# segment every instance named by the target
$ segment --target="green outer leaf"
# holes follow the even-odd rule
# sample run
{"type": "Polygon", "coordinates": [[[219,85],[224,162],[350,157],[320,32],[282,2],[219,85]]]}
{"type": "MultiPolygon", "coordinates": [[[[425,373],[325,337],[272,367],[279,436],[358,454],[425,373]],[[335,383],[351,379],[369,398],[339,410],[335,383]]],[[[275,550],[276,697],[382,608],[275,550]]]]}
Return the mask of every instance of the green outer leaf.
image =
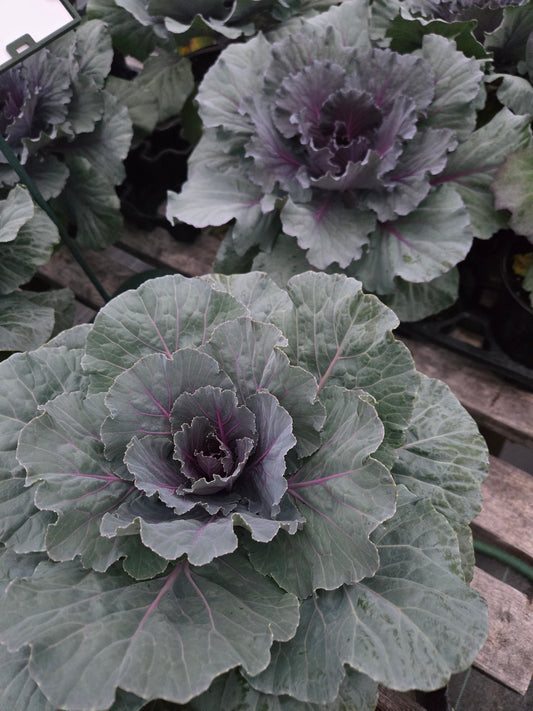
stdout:
{"type": "Polygon", "coordinates": [[[488,79],[502,79],[497,91],[497,96],[500,102],[516,114],[533,114],[533,87],[530,81],[524,78],[507,74],[496,74],[489,75],[488,79]]]}
{"type": "Polygon", "coordinates": [[[511,154],[497,172],[491,187],[495,197],[495,202],[497,209],[505,209],[511,212],[510,226],[518,233],[533,239],[533,145],[517,153],[511,154]]]}
{"type": "Polygon", "coordinates": [[[398,324],[397,317],[376,298],[362,293],[359,282],[343,275],[329,275],[309,272],[292,278],[288,284],[288,292],[294,304],[294,311],[287,319],[283,314],[272,321],[281,327],[290,342],[286,350],[292,364],[296,363],[315,375],[319,383],[319,391],[326,384],[336,384],[349,389],[361,389],[375,397],[377,413],[385,426],[385,440],[376,457],[389,467],[395,459],[394,449],[402,444],[405,430],[410,421],[415,391],[419,381],[408,349],[393,338],[391,331],[398,324]]]}
{"type": "Polygon", "coordinates": [[[214,171],[215,165],[209,168],[202,168],[194,170],[179,194],[172,191],[168,192],[166,216],[171,221],[180,220],[197,227],[220,226],[235,218],[242,221],[254,222],[260,219],[263,213],[260,203],[263,196],[263,190],[254,184],[244,175],[242,170],[236,167],[232,172],[225,172],[222,177],[214,171]]]}
{"type": "Polygon", "coordinates": [[[380,300],[394,311],[402,322],[412,322],[420,320],[437,313],[451,306],[457,301],[459,293],[459,273],[457,268],[453,268],[446,273],[426,283],[419,283],[407,282],[397,278],[395,285],[395,291],[391,294],[379,295],[380,300]]]}
{"type": "Polygon", "coordinates": [[[100,520],[107,512],[115,508],[134,492],[134,486],[120,477],[125,468],[121,463],[115,464],[105,460],[98,427],[107,414],[101,394],[88,398],[77,392],[60,395],[43,407],[43,414],[33,419],[20,433],[17,457],[27,470],[28,482],[42,481],[35,495],[35,505],[42,510],[53,511],[59,515],[57,522],[49,526],[46,536],[46,548],[52,560],[68,561],[80,556],[84,566],[103,571],[124,554],[120,539],[110,540],[99,535],[100,520]]]}
{"type": "Polygon", "coordinates": [[[100,169],[92,165],[84,158],[69,157],[67,163],[70,172],[66,185],[56,203],[59,208],[66,214],[69,221],[76,225],[76,240],[80,248],[85,249],[100,250],[116,242],[122,235],[123,223],[120,211],[120,201],[114,189],[113,183],[107,179],[100,169]]]}
{"type": "Polygon", "coordinates": [[[5,295],[14,291],[17,287],[30,281],[39,267],[49,261],[54,247],[59,241],[58,229],[41,208],[35,208],[35,214],[22,225],[13,240],[1,245],[2,257],[0,264],[0,295],[5,295]]]}
{"type": "Polygon", "coordinates": [[[368,250],[360,260],[352,265],[349,271],[362,280],[365,288],[380,294],[388,294],[394,290],[394,279],[398,277],[409,282],[428,282],[447,272],[465,257],[471,246],[473,237],[470,227],[470,217],[457,188],[446,184],[435,190],[408,215],[378,226],[370,238],[368,250]]]}
{"type": "Polygon", "coordinates": [[[91,133],[79,134],[74,141],[61,141],[59,144],[61,152],[67,161],[76,158],[85,158],[92,167],[106,178],[114,185],[121,183],[125,175],[123,162],[127,155],[130,147],[132,136],[132,125],[126,108],[111,94],[103,91],[104,105],[104,112],[102,118],[91,133]]]}
{"type": "Polygon", "coordinates": [[[192,92],[195,86],[191,65],[189,60],[174,53],[168,53],[163,50],[159,50],[158,54],[150,57],[146,60],[140,73],[132,83],[150,91],[153,96],[157,106],[157,122],[163,122],[179,114],[186,100],[192,92]]]}
{"type": "Polygon", "coordinates": [[[86,354],[83,360],[83,366],[91,375],[91,388],[93,392],[108,390],[116,377],[143,356],[155,352],[169,356],[180,348],[191,347],[198,348],[207,340],[215,327],[227,320],[245,314],[246,308],[229,295],[214,290],[203,281],[179,276],[166,276],[146,282],[136,290],[127,292],[115,298],[100,311],[87,340],[86,354]]]}
{"type": "Polygon", "coordinates": [[[54,310],[48,307],[36,305],[26,299],[22,292],[17,291],[0,298],[0,351],[24,351],[37,348],[52,335],[54,324],[54,310]]]}
{"type": "Polygon", "coordinates": [[[516,116],[504,108],[487,124],[472,133],[471,137],[461,145],[460,150],[456,150],[449,158],[445,171],[433,181],[435,185],[451,181],[463,199],[466,208],[470,214],[473,233],[478,238],[487,239],[501,228],[506,226],[507,218],[504,214],[495,212],[493,197],[489,187],[499,166],[503,164],[509,154],[527,146],[531,142],[530,116],[516,116]]]}
{"type": "Polygon", "coordinates": [[[418,49],[422,43],[424,37],[430,34],[445,36],[455,40],[459,50],[467,56],[473,56],[480,60],[489,56],[481,44],[474,38],[472,31],[476,25],[475,21],[450,22],[439,19],[427,20],[420,17],[415,18],[398,14],[388,25],[386,35],[391,38],[390,49],[402,53],[411,53],[418,49]]]}
{"type": "Polygon", "coordinates": [[[285,695],[268,695],[257,691],[251,687],[238,671],[233,671],[215,680],[208,691],[192,701],[184,707],[183,711],[238,711],[297,711],[374,711],[377,703],[378,693],[377,684],[367,677],[348,668],[345,679],[341,685],[338,698],[330,704],[318,705],[300,701],[285,695]]]}
{"type": "Polygon", "coordinates": [[[398,485],[403,484],[416,496],[429,498],[437,511],[444,515],[454,530],[458,531],[475,517],[481,509],[481,484],[488,474],[488,450],[475,422],[443,382],[420,375],[421,384],[416,397],[412,421],[407,432],[407,441],[400,450],[399,457],[393,468],[393,476],[398,485]]]}
{"type": "MultiPolygon", "coordinates": [[[[55,342],[32,352],[17,354],[0,364],[0,433],[0,453],[3,464],[7,464],[13,472],[16,468],[15,452],[21,429],[39,412],[38,407],[60,394],[83,388],[87,381],[87,377],[80,368],[81,352],[77,347],[79,343],[74,343],[74,348],[62,344],[66,339],[59,336],[55,342]]],[[[76,333],[83,337],[86,329],[75,329],[76,333]]]]}
{"type": "Polygon", "coordinates": [[[29,648],[24,648],[11,655],[4,646],[0,645],[0,707],[12,711],[58,711],[47,700],[40,691],[38,686],[29,674],[28,665],[30,653],[29,648]]]}
{"type": "Polygon", "coordinates": [[[152,26],[142,26],[127,10],[117,6],[115,0],[89,0],[87,7],[88,18],[100,18],[105,20],[112,35],[113,43],[117,50],[125,56],[130,55],[140,60],[146,59],[160,41],[152,26]]]}
{"type": "Polygon", "coordinates": [[[360,211],[347,208],[335,194],[325,190],[313,203],[296,204],[289,197],[281,212],[281,217],[284,233],[295,236],[301,249],[307,250],[306,257],[310,264],[319,269],[325,269],[335,261],[341,268],[345,268],[355,259],[360,257],[364,246],[368,243],[370,233],[375,229],[376,221],[375,213],[368,211],[360,211]]]}
{"type": "Polygon", "coordinates": [[[91,78],[97,87],[103,88],[104,82],[110,71],[113,57],[113,49],[108,29],[104,22],[94,20],[80,25],[75,34],[75,55],[79,63],[79,72],[91,78]]]}
{"type": "Polygon", "coordinates": [[[485,92],[483,82],[483,72],[481,62],[473,58],[468,58],[461,52],[457,51],[456,42],[433,34],[424,37],[422,49],[418,54],[428,61],[435,74],[435,95],[428,112],[428,117],[421,125],[435,127],[444,127],[453,129],[459,142],[465,140],[475,128],[478,109],[482,107],[485,101],[485,92]]]}
{"type": "Polygon", "coordinates": [[[278,286],[274,280],[277,274],[268,275],[255,272],[250,273],[225,275],[221,274],[209,274],[201,278],[207,281],[216,289],[229,293],[246,306],[254,320],[268,322],[281,311],[291,311],[292,303],[286,291],[278,286]]]}
{"type": "Polygon", "coordinates": [[[34,211],[34,207],[32,199],[28,191],[18,184],[14,189],[9,192],[5,200],[0,201],[0,243],[10,242],[14,240],[19,232],[20,228],[29,220],[33,217],[34,211]]]}
{"type": "Polygon", "coordinates": [[[390,688],[405,690],[412,688],[427,690],[439,688],[447,682],[451,674],[469,666],[484,642],[487,632],[486,604],[479,594],[467,587],[460,576],[460,560],[456,536],[443,517],[435,512],[428,501],[407,501],[404,495],[395,516],[380,527],[373,538],[380,550],[381,568],[374,577],[334,591],[321,592],[302,603],[300,628],[292,641],[274,646],[271,665],[263,674],[249,680],[254,687],[267,693],[289,693],[299,699],[325,703],[335,697],[344,675],[342,664],[348,664],[390,688]]]}
{"type": "Polygon", "coordinates": [[[253,124],[248,116],[238,111],[243,98],[262,92],[265,72],[271,60],[271,45],[262,34],[243,44],[236,44],[228,46],[220,58],[204,77],[197,96],[200,116],[205,127],[215,127],[222,126],[226,129],[241,134],[252,134],[253,124]]]}
{"type": "Polygon", "coordinates": [[[38,407],[59,394],[83,387],[87,380],[80,367],[81,350],[69,347],[83,344],[86,327],[79,327],[55,339],[54,345],[48,344],[36,351],[15,355],[0,364],[0,458],[5,469],[0,471],[0,541],[20,552],[44,550],[44,537],[47,525],[56,518],[52,513],[38,511],[33,502],[34,490],[25,486],[25,472],[16,460],[15,453],[20,431],[38,412],[38,407]],[[68,338],[76,339],[80,342],[69,343],[68,338]]]}
{"type": "Polygon", "coordinates": [[[289,639],[294,632],[298,619],[298,606],[295,598],[280,591],[272,582],[256,573],[242,555],[234,554],[203,568],[191,568],[185,563],[178,564],[166,577],[136,583],[115,567],[103,575],[82,570],[74,564],[41,564],[30,581],[14,581],[5,597],[0,614],[1,639],[14,651],[32,643],[31,674],[53,706],[67,710],[107,708],[112,704],[117,685],[147,700],[161,697],[182,704],[205,690],[216,676],[240,664],[250,673],[255,675],[268,664],[272,639],[289,639]]]}
{"type": "Polygon", "coordinates": [[[376,547],[368,540],[369,534],[384,520],[394,514],[396,491],[388,470],[369,456],[378,448],[383,436],[383,428],[374,408],[359,398],[356,393],[337,387],[327,387],[321,396],[328,413],[322,436],[323,444],[289,479],[289,494],[306,520],[303,530],[288,538],[284,533],[278,536],[266,546],[250,544],[252,564],[264,574],[270,575],[285,589],[305,598],[318,588],[331,590],[373,574],[377,570],[379,563],[376,547]]]}

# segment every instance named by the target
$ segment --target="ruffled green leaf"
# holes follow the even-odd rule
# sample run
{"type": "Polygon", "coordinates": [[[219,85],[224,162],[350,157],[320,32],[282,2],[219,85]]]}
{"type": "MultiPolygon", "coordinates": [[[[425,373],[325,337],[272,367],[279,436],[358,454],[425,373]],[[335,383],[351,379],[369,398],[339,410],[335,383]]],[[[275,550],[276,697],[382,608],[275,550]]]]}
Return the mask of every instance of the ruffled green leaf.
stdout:
{"type": "Polygon", "coordinates": [[[393,468],[393,475],[397,484],[402,484],[418,497],[425,497],[431,500],[436,510],[443,514],[454,529],[459,530],[473,519],[481,509],[481,484],[488,474],[488,452],[484,439],[479,433],[476,423],[459,403],[445,384],[421,375],[421,384],[416,397],[412,421],[407,432],[407,441],[400,450],[399,457],[393,468]]]}
{"type": "Polygon", "coordinates": [[[402,322],[411,322],[418,321],[437,313],[451,306],[457,301],[459,294],[459,274],[456,267],[444,274],[426,283],[411,283],[396,278],[395,285],[395,290],[392,294],[380,295],[381,301],[394,311],[402,322]]]}
{"type": "Polygon", "coordinates": [[[248,679],[253,687],[266,693],[287,693],[299,699],[327,704],[336,697],[344,675],[343,664],[347,664],[390,688],[401,690],[415,688],[427,690],[440,688],[452,674],[469,666],[483,643],[487,633],[486,606],[481,596],[464,583],[460,574],[457,539],[445,519],[434,511],[428,501],[406,502],[404,498],[394,517],[380,527],[372,539],[378,546],[381,560],[380,569],[374,577],[334,591],[322,591],[302,604],[299,630],[292,641],[274,646],[270,668],[257,677],[248,679]]]}
{"type": "Polygon", "coordinates": [[[216,676],[239,665],[255,675],[268,664],[273,639],[288,639],[293,635],[299,617],[296,598],[279,590],[271,581],[255,573],[244,557],[235,554],[215,562],[207,568],[192,568],[182,562],[162,578],[135,583],[118,568],[112,568],[104,575],[80,569],[76,564],[41,564],[30,581],[14,582],[5,597],[0,615],[1,640],[14,651],[21,650],[31,638],[33,649],[30,668],[32,676],[54,708],[74,709],[109,708],[113,702],[117,685],[146,700],[163,697],[171,702],[184,703],[206,690],[216,676]]]}
{"type": "Polygon", "coordinates": [[[264,574],[270,575],[284,588],[304,598],[319,588],[334,589],[345,583],[351,583],[375,572],[378,566],[377,548],[369,541],[369,534],[384,520],[394,513],[396,492],[387,469],[369,456],[379,447],[383,436],[383,430],[374,408],[352,392],[336,387],[330,387],[323,390],[322,399],[327,409],[327,419],[322,435],[322,445],[315,453],[296,469],[289,479],[289,495],[306,520],[303,530],[290,537],[281,534],[266,546],[251,545],[251,559],[255,567],[264,574]]]}
{"type": "MultiPolygon", "coordinates": [[[[26,218],[15,233],[11,230],[15,225],[12,219],[6,226],[5,235],[9,231],[13,236],[2,245],[2,258],[0,264],[0,295],[5,295],[11,293],[18,287],[30,281],[39,267],[48,262],[52,254],[54,246],[59,242],[59,236],[57,228],[44,211],[31,205],[31,214],[26,211],[30,206],[26,203],[25,214],[26,218]]],[[[22,189],[17,186],[9,195],[6,202],[10,201],[10,196],[22,189]]],[[[28,194],[28,200],[32,202],[28,194]]],[[[0,232],[0,243],[2,241],[0,232]]]]}
{"type": "Polygon", "coordinates": [[[363,294],[357,282],[344,276],[307,273],[291,278],[287,290],[294,304],[294,311],[290,316],[272,320],[282,328],[289,341],[286,351],[291,363],[296,363],[315,375],[319,385],[319,393],[326,384],[333,384],[370,393],[375,400],[377,411],[385,426],[386,438],[376,457],[382,462],[390,465],[395,459],[394,449],[403,442],[403,433],[410,420],[414,395],[418,382],[412,359],[407,349],[393,338],[391,331],[397,324],[397,319],[393,312],[387,309],[374,297],[363,294]],[[306,334],[304,339],[299,334],[306,334]]]}
{"type": "Polygon", "coordinates": [[[495,196],[496,209],[505,209],[511,212],[510,226],[519,234],[533,238],[533,147],[531,146],[510,156],[497,172],[491,188],[495,196]]]}
{"type": "Polygon", "coordinates": [[[240,711],[244,708],[248,711],[372,711],[376,708],[378,693],[377,684],[367,677],[348,668],[346,675],[341,685],[337,699],[331,703],[324,705],[298,701],[291,697],[284,695],[269,695],[257,691],[237,672],[232,672],[216,680],[211,686],[209,690],[196,699],[187,704],[183,711],[218,711],[222,708],[226,711],[240,711]]]}
{"type": "Polygon", "coordinates": [[[170,276],[148,281],[137,290],[124,293],[116,298],[100,311],[88,339],[83,365],[91,375],[91,384],[93,391],[107,390],[117,376],[146,354],[161,353],[169,357],[180,348],[193,347],[198,348],[206,342],[215,327],[221,323],[244,314],[247,309],[229,295],[213,290],[204,281],[170,276]]]}
{"type": "Polygon", "coordinates": [[[498,168],[503,164],[508,155],[527,146],[531,140],[530,116],[516,116],[504,108],[488,123],[476,130],[457,152],[451,155],[443,174],[434,180],[435,185],[450,181],[461,196],[470,215],[473,234],[478,238],[487,239],[508,223],[505,214],[496,212],[492,193],[489,188],[498,168]]]}

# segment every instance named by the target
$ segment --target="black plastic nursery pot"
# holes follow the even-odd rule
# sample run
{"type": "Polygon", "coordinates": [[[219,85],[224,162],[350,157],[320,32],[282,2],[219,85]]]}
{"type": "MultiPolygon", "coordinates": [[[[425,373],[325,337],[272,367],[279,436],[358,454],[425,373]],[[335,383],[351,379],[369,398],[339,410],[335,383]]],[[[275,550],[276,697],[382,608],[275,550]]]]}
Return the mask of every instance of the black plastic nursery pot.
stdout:
{"type": "Polygon", "coordinates": [[[143,229],[151,230],[157,227],[164,227],[179,241],[192,241],[198,233],[197,229],[181,223],[173,227],[159,210],[166,200],[168,190],[179,190],[187,175],[187,160],[191,150],[190,144],[181,137],[179,118],[175,119],[157,127],[140,145],[130,153],[125,162],[126,178],[119,190],[123,215],[143,229]]]}
{"type": "Polygon", "coordinates": [[[521,251],[533,251],[533,246],[509,230],[502,230],[489,240],[474,240],[474,245],[464,262],[459,265],[460,279],[459,299],[453,306],[436,315],[415,323],[402,323],[399,332],[409,337],[429,341],[468,357],[502,377],[524,388],[533,390],[533,311],[528,304],[528,297],[521,287],[521,278],[509,273],[509,291],[502,274],[502,267],[512,262],[511,252],[518,244],[521,251]]]}
{"type": "Polygon", "coordinates": [[[522,287],[522,277],[513,269],[513,265],[515,257],[533,252],[533,245],[525,238],[515,235],[512,240],[507,244],[502,253],[500,265],[503,288],[493,313],[492,326],[496,339],[503,351],[520,363],[533,369],[533,309],[530,303],[528,294],[522,287]]]}

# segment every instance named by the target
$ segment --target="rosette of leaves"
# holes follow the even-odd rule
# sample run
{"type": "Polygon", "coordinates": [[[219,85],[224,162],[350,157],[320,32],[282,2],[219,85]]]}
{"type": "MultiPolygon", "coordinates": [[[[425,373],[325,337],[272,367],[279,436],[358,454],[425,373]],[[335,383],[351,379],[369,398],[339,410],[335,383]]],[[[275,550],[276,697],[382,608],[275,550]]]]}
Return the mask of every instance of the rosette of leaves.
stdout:
{"type": "Polygon", "coordinates": [[[92,326],[77,326],[35,351],[15,355],[0,365],[0,536],[2,541],[0,627],[0,707],[15,710],[139,709],[149,700],[162,698],[190,711],[209,708],[325,711],[375,708],[378,682],[397,688],[435,688],[472,661],[485,637],[485,605],[469,585],[473,558],[468,523],[480,509],[480,483],[487,469],[487,451],[474,423],[443,384],[418,375],[408,350],[392,336],[396,315],[347,276],[304,273],[282,289],[258,272],[240,276],[197,279],[173,276],[152,280],[115,298],[101,310],[92,326]]]}
{"type": "Polygon", "coordinates": [[[309,268],[344,270],[362,280],[366,289],[384,296],[409,321],[452,304],[457,294],[456,264],[468,253],[473,237],[488,238],[507,222],[505,214],[496,212],[489,186],[497,168],[509,153],[531,142],[529,118],[503,109],[478,128],[478,111],[485,103],[482,62],[459,51],[454,40],[433,33],[422,37],[419,49],[406,53],[380,48],[385,32],[370,24],[370,9],[366,0],[353,0],[299,23],[299,31],[262,36],[226,48],[200,85],[198,101],[205,132],[190,160],[190,178],[179,195],[170,192],[167,215],[197,226],[218,225],[234,220],[217,267],[220,271],[246,271],[255,255],[254,266],[282,276],[309,268]]]}
{"type": "Polygon", "coordinates": [[[4,199],[0,199],[0,361],[8,352],[29,350],[39,346],[57,332],[71,325],[74,311],[74,296],[68,289],[56,290],[38,293],[18,288],[31,280],[38,268],[49,260],[54,247],[59,242],[59,235],[56,227],[40,208],[35,206],[28,192],[20,186],[16,186],[4,199]]]}
{"type": "MultiPolygon", "coordinates": [[[[105,247],[118,239],[122,224],[115,187],[124,179],[123,160],[127,154],[131,139],[131,123],[126,108],[111,94],[104,90],[104,83],[111,67],[112,53],[111,41],[103,22],[96,21],[87,23],[0,75],[0,130],[28,174],[82,247],[96,249],[105,247]]],[[[6,197],[20,179],[0,153],[0,197],[6,197]]]]}

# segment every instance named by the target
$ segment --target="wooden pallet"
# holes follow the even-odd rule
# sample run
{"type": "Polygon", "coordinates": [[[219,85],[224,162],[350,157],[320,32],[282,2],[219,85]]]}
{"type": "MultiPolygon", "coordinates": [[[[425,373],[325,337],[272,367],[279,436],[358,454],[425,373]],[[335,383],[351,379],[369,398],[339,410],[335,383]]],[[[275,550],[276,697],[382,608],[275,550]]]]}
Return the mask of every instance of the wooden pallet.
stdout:
{"type": "MultiPolygon", "coordinates": [[[[460,356],[435,346],[404,339],[411,350],[418,369],[425,374],[444,380],[486,433],[528,446],[533,451],[533,394],[512,386],[460,356]]],[[[490,628],[489,638],[475,661],[475,666],[508,687],[521,694],[527,693],[533,668],[533,613],[531,597],[477,568],[472,585],[488,600],[490,628]]],[[[86,252],[84,256],[110,294],[114,293],[126,279],[140,272],[155,268],[168,268],[189,276],[198,276],[209,272],[220,242],[215,234],[205,233],[192,243],[178,243],[161,227],[148,234],[130,227],[117,245],[102,252],[86,252]]],[[[489,478],[483,486],[484,508],[472,527],[479,538],[494,543],[533,565],[533,477],[496,457],[492,457],[489,478]]],[[[77,297],[76,322],[88,322],[103,304],[103,300],[65,249],[61,248],[39,274],[51,286],[69,286],[77,297]]],[[[378,711],[424,711],[422,707],[408,695],[381,689],[378,711]]]]}

